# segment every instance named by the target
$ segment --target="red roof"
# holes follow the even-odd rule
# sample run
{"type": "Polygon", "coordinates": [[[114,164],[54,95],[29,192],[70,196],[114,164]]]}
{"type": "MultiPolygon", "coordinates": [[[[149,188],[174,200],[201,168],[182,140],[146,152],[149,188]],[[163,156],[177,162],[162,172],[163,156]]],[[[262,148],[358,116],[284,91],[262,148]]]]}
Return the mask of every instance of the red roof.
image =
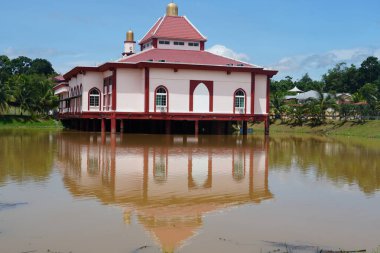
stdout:
{"type": "Polygon", "coordinates": [[[141,40],[139,44],[143,44],[153,38],[176,39],[181,40],[204,41],[208,40],[191,24],[191,22],[184,16],[165,16],[160,18],[144,37],[141,40]]]}
{"type": "Polygon", "coordinates": [[[54,79],[55,82],[64,82],[65,80],[63,76],[61,75],[57,75],[59,76],[55,76],[54,79]]]}
{"type": "Polygon", "coordinates": [[[159,62],[164,60],[164,62],[177,63],[201,64],[204,65],[228,65],[233,64],[234,66],[238,66],[238,64],[242,64],[247,67],[255,67],[255,66],[242,62],[221,56],[213,54],[209,52],[205,51],[182,50],[166,49],[149,49],[120,60],[119,62],[132,63],[144,62],[148,61],[159,62]]]}

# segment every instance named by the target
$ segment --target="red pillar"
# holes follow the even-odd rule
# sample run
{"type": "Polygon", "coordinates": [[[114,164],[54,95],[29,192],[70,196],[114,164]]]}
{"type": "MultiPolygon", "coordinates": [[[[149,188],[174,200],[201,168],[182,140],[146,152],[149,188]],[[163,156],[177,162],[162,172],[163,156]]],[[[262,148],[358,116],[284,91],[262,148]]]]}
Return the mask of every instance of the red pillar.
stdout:
{"type": "Polygon", "coordinates": [[[92,126],[92,131],[95,132],[97,131],[96,127],[97,119],[93,119],[92,122],[93,123],[92,126]]]}
{"type": "Polygon", "coordinates": [[[145,113],[148,113],[149,111],[149,84],[150,86],[149,79],[150,77],[149,72],[149,68],[145,68],[145,79],[144,102],[144,109],[145,113]]]}
{"type": "Polygon", "coordinates": [[[247,135],[248,129],[247,130],[248,126],[247,124],[248,122],[247,121],[243,121],[242,128],[243,126],[243,135],[247,135]]]}
{"type": "Polygon", "coordinates": [[[269,135],[269,126],[270,124],[269,117],[268,115],[265,119],[265,135],[269,135]]]}
{"type": "Polygon", "coordinates": [[[123,133],[124,131],[124,121],[122,118],[120,121],[120,133],[123,133]]]}
{"type": "Polygon", "coordinates": [[[199,130],[199,122],[197,119],[195,122],[195,135],[198,136],[199,130]]]}
{"type": "Polygon", "coordinates": [[[105,123],[105,119],[103,117],[101,120],[101,133],[105,133],[106,129],[105,123]]]}
{"type": "Polygon", "coordinates": [[[115,134],[116,132],[116,119],[117,118],[113,117],[111,119],[111,134],[115,134]]]}

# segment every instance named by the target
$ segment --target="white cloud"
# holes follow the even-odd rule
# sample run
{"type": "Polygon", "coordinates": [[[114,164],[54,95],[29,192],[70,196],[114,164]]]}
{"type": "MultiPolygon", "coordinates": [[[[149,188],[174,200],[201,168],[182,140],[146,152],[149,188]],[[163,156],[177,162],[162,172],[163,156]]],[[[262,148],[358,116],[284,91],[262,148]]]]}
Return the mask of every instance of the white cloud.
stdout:
{"type": "Polygon", "coordinates": [[[287,57],[282,58],[276,63],[271,66],[271,67],[280,71],[289,72],[304,72],[312,71],[318,69],[323,69],[331,67],[338,63],[342,62],[346,62],[348,64],[359,64],[369,56],[373,56],[380,57],[380,48],[353,48],[351,49],[338,49],[318,54],[299,55],[287,57]]]}
{"type": "Polygon", "coordinates": [[[25,56],[31,58],[43,58],[62,57],[79,57],[83,56],[82,54],[71,52],[59,50],[52,48],[18,48],[8,47],[3,50],[2,54],[6,55],[10,58],[16,58],[20,56],[25,56]]]}
{"type": "Polygon", "coordinates": [[[249,57],[245,54],[241,53],[237,53],[231,49],[228,48],[223,45],[221,45],[217,44],[206,50],[206,51],[222,56],[230,58],[237,60],[244,61],[249,61],[249,57]]]}

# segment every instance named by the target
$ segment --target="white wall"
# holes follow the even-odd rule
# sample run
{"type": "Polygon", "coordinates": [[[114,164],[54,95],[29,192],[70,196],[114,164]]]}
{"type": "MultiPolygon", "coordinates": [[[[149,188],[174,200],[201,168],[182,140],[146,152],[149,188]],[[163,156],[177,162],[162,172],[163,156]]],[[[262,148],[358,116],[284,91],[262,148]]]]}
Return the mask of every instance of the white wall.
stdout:
{"type": "Polygon", "coordinates": [[[87,74],[83,75],[83,79],[82,86],[83,84],[82,102],[82,111],[88,111],[88,94],[89,90],[95,87],[99,89],[101,91],[101,95],[102,97],[103,83],[103,73],[99,72],[87,72],[85,73],[87,74]]]}
{"type": "Polygon", "coordinates": [[[253,113],[258,114],[266,114],[266,92],[267,80],[267,76],[265,75],[256,75],[255,80],[255,109],[254,107],[255,112],[253,113]]]}
{"type": "Polygon", "coordinates": [[[247,113],[250,113],[250,97],[251,75],[250,73],[232,73],[229,75],[223,71],[188,70],[183,70],[179,69],[177,73],[170,69],[150,69],[150,111],[154,112],[154,91],[158,86],[163,85],[169,90],[169,112],[189,112],[189,96],[190,80],[214,81],[213,113],[233,113],[233,94],[238,88],[242,88],[246,93],[247,105],[247,113]]]}
{"type": "Polygon", "coordinates": [[[116,99],[117,103],[117,111],[128,112],[144,112],[144,89],[145,91],[144,81],[142,78],[142,74],[144,74],[144,70],[138,69],[117,69],[117,78],[116,83],[117,95],[116,99]]]}

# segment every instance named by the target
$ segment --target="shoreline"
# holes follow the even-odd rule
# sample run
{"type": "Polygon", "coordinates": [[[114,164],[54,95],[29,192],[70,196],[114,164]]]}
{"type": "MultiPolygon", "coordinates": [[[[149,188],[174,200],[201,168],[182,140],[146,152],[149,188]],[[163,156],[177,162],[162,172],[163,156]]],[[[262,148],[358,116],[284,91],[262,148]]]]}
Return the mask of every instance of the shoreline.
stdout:
{"type": "MultiPolygon", "coordinates": [[[[326,123],[319,126],[311,126],[306,124],[301,126],[296,126],[287,124],[283,124],[279,121],[270,124],[270,132],[275,133],[281,133],[304,134],[314,134],[332,136],[351,136],[355,137],[372,138],[380,138],[380,120],[373,120],[362,123],[351,121],[330,121],[326,123]]],[[[250,125],[254,132],[264,132],[264,126],[262,123],[250,125]]]]}
{"type": "Polygon", "coordinates": [[[0,129],[64,129],[64,128],[61,122],[51,118],[43,119],[45,118],[33,118],[29,116],[25,116],[5,115],[1,115],[0,118],[0,129]]]}
{"type": "MultiPolygon", "coordinates": [[[[330,121],[319,126],[311,126],[307,125],[297,126],[286,124],[282,124],[278,120],[270,125],[270,133],[311,134],[333,136],[349,136],[356,137],[380,139],[380,120],[373,120],[362,123],[351,121],[330,121]]],[[[0,129],[55,129],[59,130],[64,128],[61,122],[52,118],[45,119],[41,118],[33,118],[29,116],[22,116],[6,115],[4,116],[0,116],[0,129]]],[[[258,123],[248,126],[255,132],[264,132],[264,123],[258,123]]]]}

